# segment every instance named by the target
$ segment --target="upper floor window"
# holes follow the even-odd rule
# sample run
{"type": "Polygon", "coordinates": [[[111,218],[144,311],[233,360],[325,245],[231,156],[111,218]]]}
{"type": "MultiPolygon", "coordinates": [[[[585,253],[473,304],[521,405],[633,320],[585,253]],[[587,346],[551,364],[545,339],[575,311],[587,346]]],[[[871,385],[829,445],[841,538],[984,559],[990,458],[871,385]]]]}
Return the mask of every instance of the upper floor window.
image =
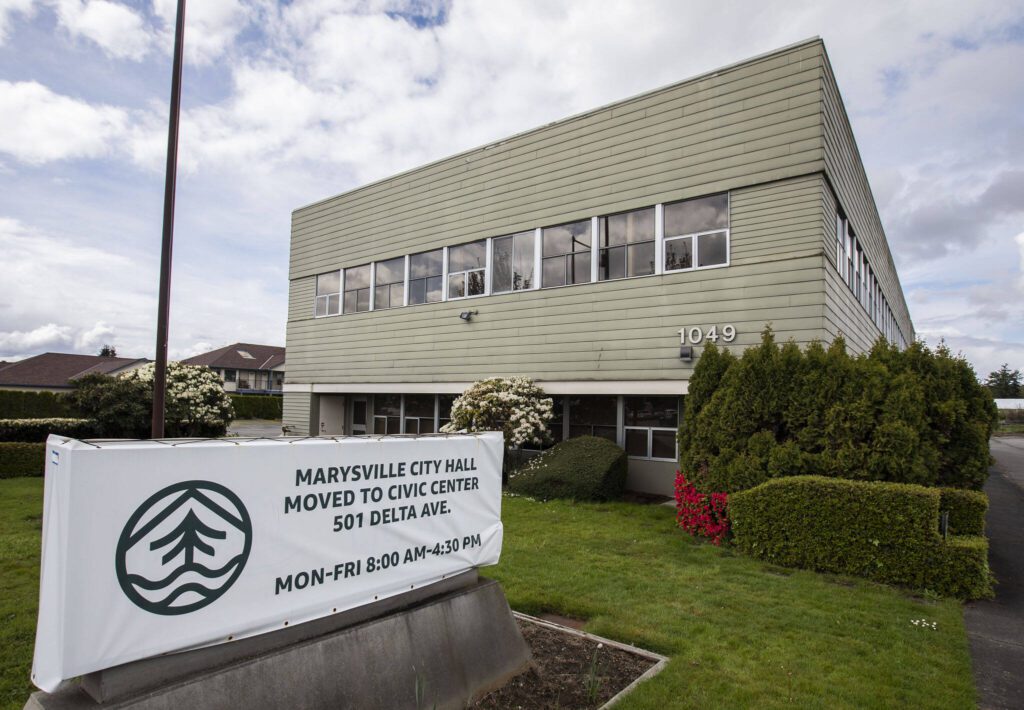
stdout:
{"type": "Polygon", "coordinates": [[[535,278],[534,271],[535,237],[534,232],[524,232],[516,234],[492,239],[492,293],[499,293],[530,289],[534,287],[535,278]]]}
{"type": "Polygon", "coordinates": [[[316,287],[315,316],[337,315],[340,311],[340,271],[330,272],[316,276],[316,287]]]}
{"type": "Polygon", "coordinates": [[[542,286],[549,287],[591,282],[591,220],[583,220],[575,222],[542,229],[542,286]]]}
{"type": "Polygon", "coordinates": [[[368,311],[370,306],[370,264],[357,267],[348,268],[344,270],[344,313],[350,313],[368,311]]]}
{"type": "Polygon", "coordinates": [[[600,280],[605,280],[655,274],[655,209],[651,207],[630,212],[599,218],[599,243],[600,247],[599,276],[600,280]]]}
{"type": "Polygon", "coordinates": [[[410,256],[409,305],[438,302],[442,300],[443,292],[443,249],[439,249],[414,255],[410,256]]]}
{"type": "Polygon", "coordinates": [[[664,205],[664,266],[667,271],[728,264],[729,197],[728,193],[664,205]]]}
{"type": "Polygon", "coordinates": [[[387,309],[404,305],[405,283],[405,257],[399,257],[389,260],[375,263],[374,291],[374,310],[387,309]]]}
{"type": "Polygon", "coordinates": [[[485,294],[486,266],[486,240],[479,241],[448,248],[448,297],[452,299],[485,294]]]}

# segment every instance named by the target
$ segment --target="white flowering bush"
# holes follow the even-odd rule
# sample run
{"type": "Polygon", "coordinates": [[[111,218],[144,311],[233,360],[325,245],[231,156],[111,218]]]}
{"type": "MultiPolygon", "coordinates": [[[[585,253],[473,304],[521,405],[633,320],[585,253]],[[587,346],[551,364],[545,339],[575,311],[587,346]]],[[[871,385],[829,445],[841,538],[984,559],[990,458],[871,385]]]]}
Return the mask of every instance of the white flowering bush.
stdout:
{"type": "Polygon", "coordinates": [[[512,377],[508,378],[492,378],[476,382],[454,401],[451,412],[451,422],[440,428],[442,432],[452,433],[462,431],[503,431],[506,447],[520,447],[526,444],[542,445],[550,439],[548,426],[553,416],[553,401],[528,377],[512,377]]]}
{"type": "MultiPolygon", "coordinates": [[[[235,415],[229,395],[224,390],[219,376],[208,367],[177,362],[171,362],[167,364],[165,406],[165,430],[167,436],[222,436],[235,415]]],[[[155,367],[153,362],[121,375],[126,382],[136,382],[145,386],[152,396],[155,367]]]]}

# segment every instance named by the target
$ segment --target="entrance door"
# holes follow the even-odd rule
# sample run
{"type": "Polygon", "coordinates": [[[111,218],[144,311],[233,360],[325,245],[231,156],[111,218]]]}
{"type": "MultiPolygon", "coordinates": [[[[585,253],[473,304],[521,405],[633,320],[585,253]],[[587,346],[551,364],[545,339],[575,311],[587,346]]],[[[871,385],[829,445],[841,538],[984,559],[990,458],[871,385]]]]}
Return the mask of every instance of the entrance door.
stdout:
{"type": "Polygon", "coordinates": [[[352,397],[351,435],[363,435],[367,434],[367,423],[368,415],[367,411],[368,405],[367,397],[352,397]]]}

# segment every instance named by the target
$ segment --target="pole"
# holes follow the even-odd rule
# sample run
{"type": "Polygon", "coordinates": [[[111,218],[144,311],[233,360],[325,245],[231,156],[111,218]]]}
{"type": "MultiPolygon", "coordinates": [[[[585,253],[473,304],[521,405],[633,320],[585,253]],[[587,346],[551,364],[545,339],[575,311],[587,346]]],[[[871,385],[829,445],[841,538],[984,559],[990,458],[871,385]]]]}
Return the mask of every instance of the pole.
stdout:
{"type": "Polygon", "coordinates": [[[185,10],[185,0],[178,0],[176,20],[168,137],[161,257],[154,380],[151,437],[158,438],[164,437],[166,377],[171,268],[176,179],[176,171],[180,109],[180,96],[183,55],[183,37],[185,10]]]}

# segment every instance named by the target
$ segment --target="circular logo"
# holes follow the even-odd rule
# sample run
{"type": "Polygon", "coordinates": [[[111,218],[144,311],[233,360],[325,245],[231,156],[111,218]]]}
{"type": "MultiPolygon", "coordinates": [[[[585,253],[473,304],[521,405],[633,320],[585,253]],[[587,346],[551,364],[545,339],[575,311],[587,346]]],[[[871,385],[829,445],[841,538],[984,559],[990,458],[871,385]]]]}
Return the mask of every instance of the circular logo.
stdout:
{"type": "Polygon", "coordinates": [[[116,573],[121,588],[130,600],[144,610],[160,615],[178,615],[193,612],[210,604],[227,591],[241,574],[250,553],[252,538],[252,524],[248,513],[239,497],[222,485],[206,481],[186,481],[164,488],[147,499],[132,515],[125,525],[118,542],[116,553],[116,573]]]}

